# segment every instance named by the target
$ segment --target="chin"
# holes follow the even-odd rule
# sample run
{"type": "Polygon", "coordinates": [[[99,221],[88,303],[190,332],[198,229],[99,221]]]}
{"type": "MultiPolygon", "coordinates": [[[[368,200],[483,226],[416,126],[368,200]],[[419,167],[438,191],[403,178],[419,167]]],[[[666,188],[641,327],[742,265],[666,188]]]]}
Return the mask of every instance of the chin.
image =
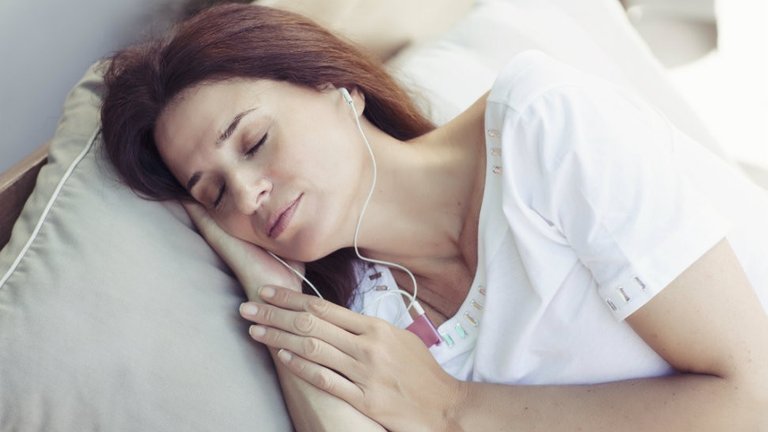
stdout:
{"type": "Polygon", "coordinates": [[[313,262],[319,260],[329,255],[331,253],[324,253],[316,251],[298,251],[289,259],[306,263],[313,262]]]}
{"type": "Polygon", "coordinates": [[[302,244],[302,242],[298,242],[295,246],[286,250],[284,255],[276,252],[279,255],[285,258],[306,263],[309,262],[313,262],[322,259],[339,249],[332,249],[325,247],[325,248],[315,244],[302,244]]]}

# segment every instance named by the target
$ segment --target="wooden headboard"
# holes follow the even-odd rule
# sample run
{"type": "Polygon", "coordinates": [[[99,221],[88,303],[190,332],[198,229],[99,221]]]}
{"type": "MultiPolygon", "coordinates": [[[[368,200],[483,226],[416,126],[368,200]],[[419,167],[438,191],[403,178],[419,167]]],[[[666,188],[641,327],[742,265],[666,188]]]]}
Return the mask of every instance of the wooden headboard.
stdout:
{"type": "Polygon", "coordinates": [[[0,249],[8,242],[13,226],[35,185],[38,173],[47,160],[49,143],[46,143],[24,159],[0,175],[0,249]]]}

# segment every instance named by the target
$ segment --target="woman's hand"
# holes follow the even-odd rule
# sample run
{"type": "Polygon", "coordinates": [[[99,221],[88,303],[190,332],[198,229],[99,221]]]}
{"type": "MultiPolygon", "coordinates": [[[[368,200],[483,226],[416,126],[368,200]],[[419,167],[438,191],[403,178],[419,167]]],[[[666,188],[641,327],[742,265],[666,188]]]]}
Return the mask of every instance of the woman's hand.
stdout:
{"type": "MultiPolygon", "coordinates": [[[[263,249],[251,243],[234,237],[225,232],[208,214],[204,208],[198,204],[188,203],[182,203],[185,209],[203,237],[232,270],[245,289],[249,298],[256,298],[255,291],[258,287],[268,284],[286,287],[301,292],[301,279],[294,273],[289,270],[263,249]]],[[[285,261],[302,274],[304,273],[304,264],[299,262],[285,261]]]]}
{"type": "Polygon", "coordinates": [[[258,324],[251,327],[250,334],[254,339],[280,351],[277,356],[289,370],[313,385],[345,401],[391,431],[450,430],[444,420],[451,418],[450,411],[462,393],[462,384],[441,369],[420,339],[409,331],[397,328],[382,320],[362,315],[318,298],[278,287],[266,286],[258,292],[265,304],[245,303],[240,307],[243,317],[258,324]]]}
{"type": "MultiPolygon", "coordinates": [[[[287,291],[300,291],[301,281],[298,277],[261,248],[242,240],[233,237],[222,230],[200,205],[184,203],[184,207],[202,235],[234,272],[251,300],[258,299],[257,288],[267,284],[274,284],[288,287],[287,291]]],[[[289,371],[286,365],[280,364],[276,356],[277,349],[270,347],[269,351],[273,356],[284,397],[296,431],[336,431],[345,429],[366,432],[383,432],[382,427],[346,403],[311,386],[289,371]]],[[[304,270],[303,263],[289,261],[288,264],[303,274],[304,270]]]]}

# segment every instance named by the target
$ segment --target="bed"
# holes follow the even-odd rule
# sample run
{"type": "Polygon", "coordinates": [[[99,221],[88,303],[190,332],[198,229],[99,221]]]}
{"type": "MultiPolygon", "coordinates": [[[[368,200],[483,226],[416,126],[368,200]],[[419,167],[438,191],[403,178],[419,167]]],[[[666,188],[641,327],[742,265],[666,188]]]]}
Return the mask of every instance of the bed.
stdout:
{"type": "MultiPolygon", "coordinates": [[[[100,152],[98,112],[101,89],[99,66],[90,68],[65,101],[64,112],[54,138],[0,177],[0,430],[31,431],[108,430],[291,430],[291,426],[267,352],[247,338],[247,323],[238,317],[237,307],[246,297],[233,275],[195,232],[182,208],[174,203],[154,203],[137,198],[121,184],[100,152]]],[[[716,154],[723,155],[719,145],[666,81],[663,69],[627,22],[620,4],[614,0],[502,0],[435,2],[328,1],[324,2],[271,0],[258,2],[301,12],[351,38],[382,59],[437,124],[449,120],[490,87],[496,72],[513,54],[534,48],[642,94],[682,129],[716,154]]],[[[765,181],[765,172],[748,172],[757,182],[765,181]]]]}

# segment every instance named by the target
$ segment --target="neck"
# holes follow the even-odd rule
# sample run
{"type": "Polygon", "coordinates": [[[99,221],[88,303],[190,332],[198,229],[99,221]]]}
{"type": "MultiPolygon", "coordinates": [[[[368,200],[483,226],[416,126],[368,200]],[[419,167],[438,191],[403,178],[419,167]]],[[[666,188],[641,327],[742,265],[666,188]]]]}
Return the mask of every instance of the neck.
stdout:
{"type": "MultiPolygon", "coordinates": [[[[392,262],[405,266],[419,278],[436,281],[448,266],[471,261],[466,257],[475,255],[477,222],[484,184],[485,149],[483,130],[484,97],[456,119],[428,134],[408,142],[398,141],[367,124],[365,129],[377,161],[378,172],[376,187],[363,219],[358,240],[359,251],[364,257],[392,262]]],[[[361,182],[363,192],[360,207],[354,214],[358,215],[370,187],[370,180],[361,182]]]]}

